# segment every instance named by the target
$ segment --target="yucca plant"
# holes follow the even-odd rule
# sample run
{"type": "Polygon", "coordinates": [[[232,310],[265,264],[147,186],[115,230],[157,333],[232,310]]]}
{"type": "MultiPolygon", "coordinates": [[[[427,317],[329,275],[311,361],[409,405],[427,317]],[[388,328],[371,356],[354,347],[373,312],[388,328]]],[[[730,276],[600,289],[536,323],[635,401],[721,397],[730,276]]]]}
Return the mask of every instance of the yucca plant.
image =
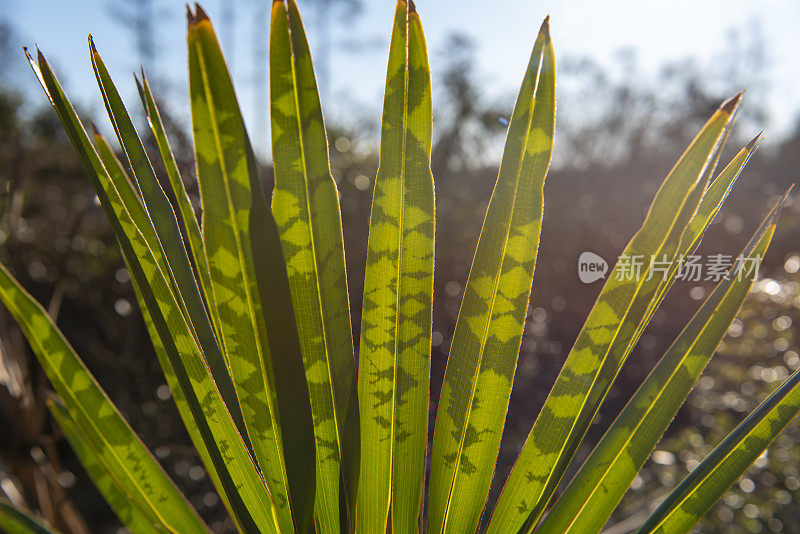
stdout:
{"type": "MultiPolygon", "coordinates": [[[[88,135],[41,51],[30,62],[84,165],[118,239],[155,350],[187,431],[237,529],[243,532],[492,532],[599,532],[690,391],[743,302],[758,269],[740,260],[708,297],[553,504],[583,437],[629,353],[680,271],[682,259],[693,252],[758,143],[756,138],[715,174],[741,95],[725,101],[693,140],[658,190],[645,220],[612,270],[531,430],[497,503],[487,506],[531,290],[543,212],[543,187],[554,141],[555,65],[547,18],[540,29],[509,125],[499,175],[487,210],[452,341],[433,434],[429,484],[426,489],[434,253],[434,181],[430,168],[432,129],[430,75],[423,30],[413,2],[398,1],[391,40],[377,175],[372,203],[358,359],[354,353],[338,195],[329,167],[326,134],[308,46],[295,0],[275,0],[272,5],[270,48],[271,123],[275,188],[268,203],[225,61],[210,21],[199,5],[189,12],[188,45],[192,125],[203,218],[197,220],[166,136],[154,97],[143,73],[137,84],[166,175],[163,188],[106,67],[90,39],[91,60],[123,160],[97,131],[88,135]],[[666,264],[662,276],[624,277],[626,256],[666,264]]],[[[52,414],[99,490],[130,531],[191,533],[209,530],[105,394],[42,307],[2,268],[0,272],[0,297],[21,326],[56,392],[48,401],[52,414]]],[[[799,371],[785,381],[713,450],[641,525],[640,532],[687,532],[800,410],[799,371]]],[[[44,522],[2,501],[0,526],[10,533],[53,532],[44,522]]],[[[767,250],[784,197],[771,209],[740,255],[757,263],[767,250]]]]}

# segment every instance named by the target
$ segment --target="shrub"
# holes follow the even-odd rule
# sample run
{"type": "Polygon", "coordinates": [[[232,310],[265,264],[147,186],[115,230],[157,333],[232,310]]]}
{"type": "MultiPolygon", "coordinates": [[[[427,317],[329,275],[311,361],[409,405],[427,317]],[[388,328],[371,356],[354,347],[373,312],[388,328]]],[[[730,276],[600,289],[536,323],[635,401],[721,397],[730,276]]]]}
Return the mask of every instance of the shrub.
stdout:
{"type": "MultiPolygon", "coordinates": [[[[119,242],[157,355],[185,426],[237,529],[244,532],[476,532],[599,532],[690,391],[741,306],[773,234],[782,200],[768,213],[732,267],[663,356],[554,504],[556,493],[589,426],[625,360],[722,203],[758,143],[754,138],[719,174],[714,172],[741,98],[739,94],[722,103],[661,184],[643,224],[611,272],[525,442],[493,511],[486,501],[500,443],[531,290],[543,210],[543,188],[554,140],[555,64],[547,18],[538,34],[510,122],[499,174],[487,211],[455,330],[437,412],[430,457],[430,482],[425,490],[434,266],[434,181],[430,169],[432,126],[430,75],[421,21],[412,2],[398,1],[390,47],[377,178],[373,198],[358,357],[354,350],[337,188],[329,169],[327,139],[308,46],[295,0],[272,3],[270,50],[271,112],[275,186],[269,206],[226,65],[210,21],[199,6],[189,12],[188,46],[192,125],[202,208],[201,221],[191,206],[146,78],[136,81],[168,181],[164,190],[104,63],[90,38],[92,64],[124,161],[98,132],[88,135],[41,51],[30,62],[83,162],[119,242]]],[[[4,269],[0,270],[0,297],[20,324],[55,390],[49,408],[98,488],[131,532],[200,532],[208,529],[120,414],[41,306],[4,269]]],[[[800,372],[790,376],[707,456],[642,524],[640,532],[687,532],[800,411],[800,372]]],[[[12,532],[49,532],[49,526],[2,502],[0,525],[12,532]]]]}

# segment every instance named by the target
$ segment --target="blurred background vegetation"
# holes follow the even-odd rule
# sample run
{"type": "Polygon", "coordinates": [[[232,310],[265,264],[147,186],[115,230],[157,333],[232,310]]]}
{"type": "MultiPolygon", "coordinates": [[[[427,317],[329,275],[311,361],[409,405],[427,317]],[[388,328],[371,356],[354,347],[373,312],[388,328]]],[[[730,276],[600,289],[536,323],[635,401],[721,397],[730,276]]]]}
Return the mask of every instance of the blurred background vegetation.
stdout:
{"type": "MultiPolygon", "coordinates": [[[[579,282],[576,261],[582,251],[593,251],[612,263],[637,228],[661,179],[717,104],[740,89],[768,86],[763,38],[755,30],[744,35],[733,32],[727,46],[713,62],[681,57],[661,67],[656,77],[641,71],[634,50],[619,51],[614,72],[588,57],[560,57],[556,156],[546,184],[546,206],[534,290],[492,496],[496,495],[600,287],[579,282]]],[[[56,118],[26,73],[16,27],[0,18],[0,194],[0,258],[29,291],[46,306],[105,389],[216,532],[233,530],[179,420],[149,341],[112,233],[83,171],[56,118]]],[[[794,334],[800,319],[800,200],[796,196],[784,213],[759,281],[714,359],[608,525],[609,533],[630,532],[654,504],[653,495],[665,494],[791,371],[800,367],[800,347],[794,334]]],[[[487,95],[472,40],[464,34],[451,34],[442,48],[430,50],[442,67],[434,75],[436,135],[432,163],[437,189],[437,242],[432,370],[433,416],[463,287],[497,171],[497,156],[513,101],[513,89],[503,98],[487,95]]],[[[0,308],[0,493],[37,511],[66,532],[119,532],[121,528],[49,419],[43,401],[48,388],[16,325],[0,308]]],[[[697,528],[704,532],[800,532],[800,425],[792,424],[697,528]]],[[[344,120],[328,117],[332,170],[340,190],[354,326],[358,328],[373,177],[376,171],[379,109],[344,120]]],[[[784,136],[768,138],[746,169],[704,241],[700,254],[736,254],[770,205],[800,175],[800,119],[784,136]]],[[[595,443],[712,286],[711,282],[678,282],[629,359],[590,431],[589,442],[595,443]]],[[[108,11],[132,44],[130,55],[150,68],[149,77],[168,96],[184,78],[158,68],[157,0],[107,1],[108,11]]],[[[169,97],[160,102],[191,196],[198,201],[185,110],[169,97]]],[[[358,0],[310,0],[320,23],[312,24],[312,36],[325,42],[332,30],[360,12],[358,0]]],[[[766,114],[763,103],[747,97],[726,154],[728,158],[757,132],[766,114]]],[[[323,90],[332,72],[324,52],[316,61],[323,90]]],[[[367,39],[344,42],[352,54],[375,44],[367,39]]],[[[223,7],[218,22],[224,35],[235,14],[223,7]]],[[[266,119],[266,101],[242,104],[266,119]]],[[[252,83],[266,83],[266,73],[255,67],[252,83]]],[[[271,182],[271,165],[265,156],[262,179],[271,182]]],[[[101,113],[92,107],[82,110],[88,120],[101,113]]]]}

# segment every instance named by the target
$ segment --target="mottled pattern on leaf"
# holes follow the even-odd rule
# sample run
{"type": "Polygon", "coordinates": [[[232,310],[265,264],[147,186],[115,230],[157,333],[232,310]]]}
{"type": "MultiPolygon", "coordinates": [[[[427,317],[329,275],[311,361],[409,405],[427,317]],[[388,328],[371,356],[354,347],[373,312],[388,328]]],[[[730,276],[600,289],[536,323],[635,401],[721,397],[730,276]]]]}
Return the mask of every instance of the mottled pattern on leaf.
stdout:
{"type": "Polygon", "coordinates": [[[289,0],[288,7],[282,2],[273,2],[270,53],[271,121],[275,188],[271,209],[278,225],[289,278],[310,399],[316,446],[316,483],[314,513],[318,533],[334,533],[340,530],[340,479],[343,469],[357,469],[349,463],[356,451],[348,450],[347,432],[357,435],[357,429],[347,425],[357,421],[357,413],[349,413],[356,399],[356,381],[340,211],[337,190],[329,169],[327,140],[311,58],[299,13],[294,0],[289,0]]]}
{"type": "MultiPolygon", "coordinates": [[[[665,281],[660,276],[646,277],[650,264],[645,261],[643,276],[630,278],[622,275],[623,262],[618,262],[608,278],[571,350],[553,387],[528,436],[494,511],[488,531],[493,534],[514,530],[531,531],[540,519],[608,390],[636,340],[675,275],[665,281]],[[526,476],[531,471],[545,473],[541,476],[526,476]]],[[[727,134],[739,99],[738,95],[724,104],[709,120],[661,185],[642,226],[623,251],[621,257],[660,258],[674,259],[691,245],[682,237],[697,212],[727,134]]]]}
{"type": "Polygon", "coordinates": [[[432,456],[429,523],[431,532],[464,532],[476,530],[491,481],[505,418],[533,280],[543,209],[543,187],[552,152],[555,105],[555,69],[552,45],[546,21],[536,40],[510,123],[499,175],[489,204],[461,306],[451,346],[437,415],[432,456]]]}
{"type": "Polygon", "coordinates": [[[362,313],[358,392],[361,412],[361,454],[360,485],[356,513],[356,528],[362,532],[414,532],[419,531],[427,436],[427,422],[430,358],[434,240],[434,186],[430,167],[432,118],[430,79],[426,45],[420,20],[412,4],[400,0],[396,8],[388,65],[381,135],[380,162],[373,195],[362,313]]]}

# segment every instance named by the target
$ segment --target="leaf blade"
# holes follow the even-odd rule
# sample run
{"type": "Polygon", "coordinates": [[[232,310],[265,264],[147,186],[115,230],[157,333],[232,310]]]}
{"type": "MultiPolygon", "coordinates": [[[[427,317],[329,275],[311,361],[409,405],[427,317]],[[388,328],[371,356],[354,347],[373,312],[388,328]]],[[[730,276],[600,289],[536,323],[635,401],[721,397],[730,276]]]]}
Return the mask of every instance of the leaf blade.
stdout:
{"type": "Polygon", "coordinates": [[[348,421],[357,423],[357,414],[348,413],[356,400],[355,362],[354,358],[340,209],[337,189],[329,168],[327,139],[310,52],[296,3],[291,0],[287,4],[273,1],[270,34],[270,84],[273,160],[275,181],[272,203],[272,212],[278,224],[283,252],[286,258],[293,305],[295,311],[314,423],[314,431],[317,450],[316,463],[315,519],[319,532],[338,532],[340,528],[340,476],[358,468],[352,463],[357,451],[349,447],[348,432],[357,434],[358,428],[347,427],[348,421]]]}
{"type": "Polygon", "coordinates": [[[41,306],[21,287],[4,266],[0,264],[0,298],[19,324],[51,383],[65,401],[74,420],[97,441],[99,453],[130,490],[132,498],[155,518],[163,528],[175,530],[196,529],[200,531],[208,530],[174,484],[124,419],[41,306]],[[162,507],[160,503],[170,503],[162,507]]]}
{"type": "Polygon", "coordinates": [[[788,378],[707,456],[658,507],[637,532],[644,534],[650,532],[688,532],[700,518],[748,468],[795,417],[800,411],[800,371],[796,371],[788,378]]]}
{"type": "Polygon", "coordinates": [[[381,136],[380,160],[373,196],[364,290],[359,365],[359,402],[361,406],[362,448],[356,525],[360,531],[372,532],[389,528],[394,532],[411,532],[420,530],[420,513],[427,441],[428,393],[430,378],[430,346],[432,319],[434,240],[434,183],[430,168],[432,111],[427,49],[420,19],[412,2],[399,1],[396,8],[389,57],[381,136]]]}
{"type": "Polygon", "coordinates": [[[664,276],[654,297],[647,304],[647,308],[632,337],[628,340],[617,343],[611,348],[612,353],[621,353],[617,358],[622,360],[625,356],[635,345],[655,312],[663,300],[677,274],[698,247],[705,231],[718,213],[730,190],[758,146],[759,134],[742,149],[736,155],[720,174],[708,186],[704,193],[696,212],[689,222],[682,236],[677,253],[668,273],[664,276]]]}
{"type": "MultiPolygon", "coordinates": [[[[600,530],[681,406],[743,303],[758,270],[743,272],[748,265],[742,262],[728,278],[721,281],[620,413],[573,479],[537,531],[543,534],[557,532],[587,532],[600,530]]],[[[775,229],[775,220],[780,206],[780,202],[771,211],[740,254],[741,258],[763,258],[775,229]]]]}
{"type": "Polygon", "coordinates": [[[55,398],[47,398],[47,405],[51,413],[69,442],[71,447],[98,490],[120,520],[131,532],[142,533],[158,532],[152,518],[148,516],[147,511],[139,509],[129,495],[124,485],[112,475],[112,471],[102,461],[101,456],[88,439],[83,435],[77,423],[73,420],[65,406],[55,398]]]}
{"type": "MultiPolygon", "coordinates": [[[[151,130],[158,146],[159,152],[176,200],[188,243],[204,295],[209,293],[211,284],[207,258],[198,221],[179,170],[166,133],[156,101],[143,70],[141,81],[136,80],[140,95],[151,130]]],[[[209,314],[218,334],[218,316],[209,314]]]]}
{"type": "Polygon", "coordinates": [[[489,205],[457,321],[436,420],[431,471],[430,531],[470,531],[476,529],[491,479],[505,417],[530,294],[541,226],[544,179],[549,165],[552,148],[555,106],[555,61],[546,18],[536,41],[511,120],[498,179],[489,205]]]}
{"type": "MultiPolygon", "coordinates": [[[[188,256],[174,210],[158,180],[139,136],[103,61],[90,37],[90,45],[93,68],[108,114],[131,170],[140,195],[145,214],[139,216],[139,228],[152,229],[151,242],[157,256],[160,252],[166,266],[165,273],[169,275],[177,299],[198,342],[202,347],[213,376],[242,435],[247,437],[245,425],[240,410],[235,389],[223,354],[216,340],[212,325],[188,256]]],[[[129,204],[129,209],[139,207],[129,204]]]]}
{"type": "MultiPolygon", "coordinates": [[[[209,296],[210,307],[218,312],[221,336],[256,457],[270,488],[275,508],[275,519],[280,530],[305,532],[312,528],[313,496],[307,489],[313,486],[313,453],[305,439],[289,443],[281,435],[303,436],[313,427],[305,379],[294,361],[300,349],[287,354],[272,354],[271,348],[278,343],[275,337],[281,335],[284,349],[297,340],[295,332],[277,332],[265,322],[263,294],[254,254],[273,243],[270,239],[275,223],[264,198],[256,161],[238,104],[232,80],[211,22],[200,7],[196,5],[196,14],[190,14],[188,37],[191,105],[198,179],[203,205],[202,235],[208,257],[212,290],[209,296]],[[275,372],[285,373],[286,380],[276,380],[275,372]]],[[[282,251],[278,247],[270,252],[281,259],[282,251]]]]}
{"type": "MultiPolygon", "coordinates": [[[[128,210],[139,203],[130,202],[121,194],[125,189],[117,190],[117,182],[108,173],[59,83],[43,55],[38,52],[38,64],[28,55],[29,61],[87,171],[91,182],[114,230],[131,273],[143,296],[159,338],[164,348],[193,418],[213,463],[209,470],[215,469],[219,474],[220,485],[218,489],[230,499],[232,515],[239,529],[246,532],[275,532],[273,520],[264,504],[271,503],[271,497],[250,457],[244,441],[231,417],[206,364],[202,349],[198,346],[161,264],[156,250],[150,246],[146,227],[138,227],[136,219],[128,210]],[[222,449],[229,453],[223,458],[222,449]]],[[[119,186],[131,185],[123,180],[119,186]]]]}
{"type": "Polygon", "coordinates": [[[46,525],[38,518],[27,512],[15,507],[7,500],[0,498],[0,527],[9,534],[57,534],[57,532],[46,525]]]}
{"type": "MultiPolygon", "coordinates": [[[[635,272],[626,280],[626,263],[620,260],[610,274],[532,428],[496,505],[489,528],[491,533],[513,529],[531,530],[539,520],[597,410],[631,348],[628,342],[645,319],[651,302],[662,283],[635,272]]],[[[695,215],[738,103],[740,94],[721,104],[672,169],[656,194],[642,226],[626,247],[621,258],[659,258],[674,259],[686,227],[695,215]]]]}

